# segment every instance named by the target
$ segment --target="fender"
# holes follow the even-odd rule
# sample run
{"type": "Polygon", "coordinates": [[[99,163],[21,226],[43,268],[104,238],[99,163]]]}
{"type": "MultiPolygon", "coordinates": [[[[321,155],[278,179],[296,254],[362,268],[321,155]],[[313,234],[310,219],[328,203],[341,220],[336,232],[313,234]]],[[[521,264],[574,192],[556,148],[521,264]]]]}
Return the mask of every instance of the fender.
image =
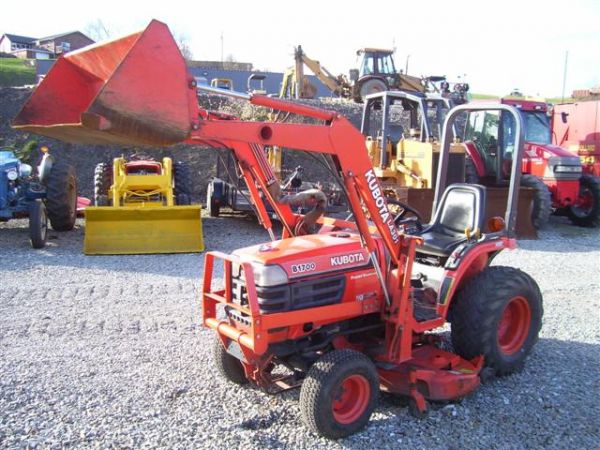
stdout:
{"type": "Polygon", "coordinates": [[[495,239],[474,245],[470,244],[464,244],[458,247],[452,254],[448,260],[438,296],[438,302],[443,310],[442,314],[444,317],[457,291],[467,282],[486,268],[499,251],[506,249],[512,249],[516,248],[516,239],[502,237],[499,239],[495,239]]]}

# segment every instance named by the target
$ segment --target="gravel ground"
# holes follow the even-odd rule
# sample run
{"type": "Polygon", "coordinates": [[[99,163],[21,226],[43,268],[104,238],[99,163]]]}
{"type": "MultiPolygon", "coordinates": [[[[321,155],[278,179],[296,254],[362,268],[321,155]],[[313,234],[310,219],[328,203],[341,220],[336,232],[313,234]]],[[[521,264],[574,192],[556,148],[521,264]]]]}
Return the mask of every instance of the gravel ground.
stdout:
{"type": "MultiPolygon", "coordinates": [[[[541,233],[540,240],[520,242],[520,249],[500,255],[495,263],[520,267],[536,278],[544,295],[545,312],[541,338],[522,373],[498,380],[477,390],[460,404],[452,404],[432,412],[426,420],[416,420],[394,398],[384,397],[366,430],[342,441],[327,441],[307,432],[300,421],[297,390],[273,397],[254,389],[233,387],[217,377],[210,358],[211,333],[200,326],[199,297],[203,255],[174,255],[85,257],[82,253],[83,227],[68,233],[54,233],[46,250],[34,251],[28,245],[26,221],[20,219],[0,225],[1,266],[0,280],[0,448],[245,448],[405,448],[428,449],[596,448],[600,439],[600,275],[600,231],[570,227],[562,218],[553,218],[550,229],[541,233]]],[[[208,249],[229,252],[235,248],[266,240],[266,233],[249,218],[239,217],[205,218],[204,231],[208,249]]]]}

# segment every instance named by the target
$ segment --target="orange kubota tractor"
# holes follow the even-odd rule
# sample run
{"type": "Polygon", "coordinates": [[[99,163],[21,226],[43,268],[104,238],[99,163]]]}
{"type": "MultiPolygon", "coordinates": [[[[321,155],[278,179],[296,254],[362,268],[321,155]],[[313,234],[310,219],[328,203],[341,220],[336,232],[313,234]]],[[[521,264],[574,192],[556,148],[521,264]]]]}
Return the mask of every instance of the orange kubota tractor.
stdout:
{"type": "MultiPolygon", "coordinates": [[[[431,224],[419,224],[401,213],[393,217],[364,147],[364,137],[345,118],[335,113],[264,96],[225,92],[258,105],[314,118],[317,124],[249,122],[198,109],[195,84],[166,25],[154,20],[143,32],[68,54],[59,60],[14,121],[16,127],[76,142],[86,141],[165,145],[182,141],[200,147],[227,147],[234,153],[260,217],[272,240],[229,253],[209,252],[206,256],[201,302],[203,324],[215,331],[215,366],[226,379],[240,385],[250,382],[269,390],[300,386],[300,410],[307,428],[332,439],[346,436],[364,427],[377,404],[380,390],[410,397],[411,410],[419,416],[427,412],[429,402],[465,397],[489,376],[519,372],[536,341],[541,326],[542,298],[535,280],[516,268],[489,265],[501,250],[517,247],[513,229],[522,158],[513,158],[506,216],[483,221],[487,191],[482,185],[446,184],[451,133],[445,126],[431,224]],[[321,153],[347,195],[354,219],[347,221],[321,217],[326,199],[317,189],[283,197],[262,149],[267,144],[321,153]],[[431,332],[449,321],[454,351],[443,350],[441,337],[431,332]],[[275,238],[264,202],[269,202],[282,223],[282,238],[275,238]],[[290,206],[299,202],[312,202],[315,208],[305,215],[295,214],[290,206]],[[216,265],[223,265],[222,276],[215,272],[216,265]],[[44,107],[51,98],[53,108],[44,107]]],[[[523,135],[519,113],[508,105],[495,105],[491,108],[515,116],[515,155],[523,152],[523,135]]],[[[459,112],[483,108],[464,104],[448,114],[451,125],[459,112]]]]}

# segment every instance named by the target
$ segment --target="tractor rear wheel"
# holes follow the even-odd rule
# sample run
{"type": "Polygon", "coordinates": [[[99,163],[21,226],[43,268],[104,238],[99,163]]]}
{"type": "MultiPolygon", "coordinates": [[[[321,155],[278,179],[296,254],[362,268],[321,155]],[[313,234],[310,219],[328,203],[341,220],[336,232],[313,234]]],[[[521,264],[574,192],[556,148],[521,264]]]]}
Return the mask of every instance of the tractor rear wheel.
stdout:
{"type": "Polygon", "coordinates": [[[531,214],[531,219],[534,226],[537,229],[543,228],[547,223],[551,214],[552,201],[551,194],[548,188],[541,179],[533,175],[527,174],[523,174],[521,178],[521,186],[528,187],[534,189],[534,193],[533,206],[531,214]]]}
{"type": "Polygon", "coordinates": [[[174,188],[175,200],[177,205],[191,205],[191,193],[192,189],[190,169],[189,164],[180,161],[175,163],[173,168],[174,188]]]}
{"type": "Polygon", "coordinates": [[[515,268],[499,266],[493,266],[486,269],[467,283],[453,302],[452,310],[451,336],[454,349],[462,358],[471,359],[479,355],[484,355],[486,367],[491,367],[496,375],[506,375],[521,370],[527,357],[538,338],[543,313],[542,296],[536,283],[529,275],[515,268]]]}
{"type": "Polygon", "coordinates": [[[219,373],[227,380],[239,385],[243,385],[248,383],[241,361],[240,361],[232,355],[227,352],[221,340],[216,336],[214,340],[213,355],[216,367],[219,373]]]}
{"type": "Polygon", "coordinates": [[[372,94],[386,91],[388,89],[386,83],[379,79],[375,78],[366,81],[361,85],[359,91],[362,102],[366,102],[366,96],[372,94]]]}
{"type": "Polygon", "coordinates": [[[36,200],[31,203],[29,213],[29,233],[31,245],[35,249],[43,248],[46,244],[47,240],[47,225],[48,219],[45,204],[40,200],[36,200]]]}
{"type": "Polygon", "coordinates": [[[111,170],[112,172],[112,165],[108,163],[100,163],[96,165],[94,173],[94,202],[95,206],[109,206],[108,193],[112,183],[111,170]]]}
{"type": "Polygon", "coordinates": [[[594,176],[585,174],[580,178],[580,185],[579,196],[576,204],[567,209],[567,214],[572,223],[579,226],[586,227],[596,227],[600,226],[600,179],[594,176]]]}
{"type": "Polygon", "coordinates": [[[49,220],[53,229],[57,231],[67,231],[73,229],[76,220],[77,210],[77,183],[75,170],[73,166],[63,163],[58,163],[53,166],[48,177],[46,185],[47,191],[46,207],[49,220]]]}
{"type": "Polygon", "coordinates": [[[354,433],[365,427],[378,402],[379,382],[377,371],[372,361],[363,354],[359,352],[347,349],[330,351],[316,361],[309,371],[302,385],[300,395],[300,408],[303,420],[309,429],[325,437],[333,439],[345,437],[354,433]]]}

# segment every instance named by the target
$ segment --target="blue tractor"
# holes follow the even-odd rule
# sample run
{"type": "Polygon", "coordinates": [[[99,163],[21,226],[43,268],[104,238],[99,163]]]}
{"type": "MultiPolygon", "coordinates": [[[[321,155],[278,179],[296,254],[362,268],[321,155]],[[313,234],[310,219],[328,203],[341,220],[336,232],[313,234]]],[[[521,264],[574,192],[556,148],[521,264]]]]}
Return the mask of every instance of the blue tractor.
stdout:
{"type": "Polygon", "coordinates": [[[45,246],[47,239],[48,221],[55,231],[67,231],[73,229],[77,213],[77,191],[76,176],[74,167],[62,162],[56,162],[46,147],[42,147],[43,156],[35,172],[31,165],[21,162],[12,150],[5,148],[0,148],[0,221],[7,221],[13,218],[29,217],[29,234],[32,248],[41,248],[45,246]]]}

